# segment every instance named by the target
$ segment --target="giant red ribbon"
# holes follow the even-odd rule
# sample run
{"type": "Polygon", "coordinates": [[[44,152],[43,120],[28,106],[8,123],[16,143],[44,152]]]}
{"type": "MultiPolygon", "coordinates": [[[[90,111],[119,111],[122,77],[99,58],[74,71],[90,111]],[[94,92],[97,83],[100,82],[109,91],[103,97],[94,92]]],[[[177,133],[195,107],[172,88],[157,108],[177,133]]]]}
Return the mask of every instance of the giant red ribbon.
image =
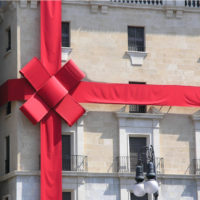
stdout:
{"type": "Polygon", "coordinates": [[[85,110],[73,99],[69,93],[71,90],[75,90],[76,86],[79,84],[81,79],[85,76],[77,67],[71,60],[61,69],[54,75],[52,76],[46,71],[44,67],[37,58],[34,58],[20,71],[36,91],[32,97],[21,107],[22,112],[31,120],[34,124],[40,121],[49,113],[50,109],[53,109],[71,126],[76,122],[78,118],[84,114],[85,110]],[[68,112],[62,112],[66,110],[68,112]],[[70,111],[73,109],[73,112],[70,111]]]}
{"type": "Polygon", "coordinates": [[[146,85],[112,84],[105,83],[83,82],[79,81],[85,76],[71,60],[61,69],[61,5],[61,1],[41,1],[41,62],[35,58],[28,63],[21,71],[25,78],[19,79],[9,80],[0,87],[0,106],[4,104],[8,101],[21,100],[28,100],[21,108],[25,115],[34,123],[41,121],[41,200],[62,200],[62,155],[61,132],[61,116],[70,126],[84,113],[84,109],[78,103],[104,103],[127,104],[138,104],[176,106],[200,106],[200,87],[189,86],[153,85],[146,85]]]}

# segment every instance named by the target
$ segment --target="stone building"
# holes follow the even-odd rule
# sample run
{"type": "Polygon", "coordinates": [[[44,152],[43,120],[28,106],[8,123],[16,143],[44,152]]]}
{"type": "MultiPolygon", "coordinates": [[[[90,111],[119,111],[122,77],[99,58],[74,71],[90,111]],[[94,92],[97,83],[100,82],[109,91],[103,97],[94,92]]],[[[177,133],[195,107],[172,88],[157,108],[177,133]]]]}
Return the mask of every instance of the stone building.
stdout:
{"type": "MultiPolygon", "coordinates": [[[[159,186],[159,200],[200,200],[200,115],[199,108],[187,107],[147,106],[126,105],[82,104],[88,112],[71,128],[63,122],[62,126],[63,142],[63,200],[137,200],[131,193],[135,180],[135,170],[130,158],[137,153],[134,146],[145,144],[154,146],[159,186]]],[[[65,0],[62,3],[62,60],[63,64],[71,57],[79,67],[86,75],[85,80],[113,83],[129,83],[169,85],[189,85],[200,86],[200,0],[139,0],[75,1],[65,0]]],[[[39,165],[40,151],[40,136],[39,125],[34,125],[18,110],[23,102],[17,101],[6,104],[0,108],[0,200],[40,200],[40,169],[39,165]]],[[[32,0],[28,1],[20,1],[0,2],[0,84],[4,83],[7,79],[20,78],[19,70],[34,56],[40,57],[40,3],[32,0]]],[[[151,196],[142,198],[150,200],[154,198],[151,196]]]]}

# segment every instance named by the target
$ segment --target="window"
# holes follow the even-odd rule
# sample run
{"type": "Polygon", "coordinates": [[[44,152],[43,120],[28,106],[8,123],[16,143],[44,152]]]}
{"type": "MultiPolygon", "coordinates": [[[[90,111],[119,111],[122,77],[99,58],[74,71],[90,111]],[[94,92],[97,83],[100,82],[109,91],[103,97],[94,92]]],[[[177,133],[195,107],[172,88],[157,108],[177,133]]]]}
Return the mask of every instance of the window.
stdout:
{"type": "MultiPolygon", "coordinates": [[[[130,105],[129,108],[129,113],[146,113],[146,105],[130,105]]],[[[144,82],[129,82],[129,84],[147,84],[144,82]]]]}
{"type": "Polygon", "coordinates": [[[63,170],[68,171],[72,170],[71,169],[71,135],[62,135],[62,166],[63,170]]]}
{"type": "MultiPolygon", "coordinates": [[[[142,155],[144,150],[144,148],[147,144],[147,138],[145,137],[129,137],[129,141],[130,155],[130,168],[131,172],[134,172],[136,169],[136,167],[138,159],[138,155],[140,155],[143,157],[140,157],[141,161],[144,161],[142,162],[146,163],[145,155],[142,155]]],[[[142,166],[144,167],[144,171],[146,171],[146,166],[142,166]]]]}
{"type": "Polygon", "coordinates": [[[5,151],[6,149],[5,156],[5,173],[9,173],[10,171],[10,138],[8,135],[5,139],[5,151]]]}
{"type": "Polygon", "coordinates": [[[6,115],[9,115],[11,112],[11,102],[8,102],[6,108],[6,115]]]}
{"type": "Polygon", "coordinates": [[[131,51],[140,51],[144,52],[145,50],[144,32],[144,27],[136,27],[128,26],[128,50],[131,51]]]}
{"type": "Polygon", "coordinates": [[[62,199],[65,200],[71,200],[71,192],[63,192],[62,195],[62,199]]]}
{"type": "Polygon", "coordinates": [[[148,200],[148,195],[146,194],[145,196],[141,197],[136,197],[132,192],[131,195],[131,200],[148,200]]]}
{"type": "Polygon", "coordinates": [[[62,22],[62,47],[70,47],[70,26],[69,22],[62,22]]]}
{"type": "Polygon", "coordinates": [[[6,51],[12,50],[11,49],[11,28],[9,28],[11,27],[7,28],[6,33],[7,31],[7,46],[6,51]]]}

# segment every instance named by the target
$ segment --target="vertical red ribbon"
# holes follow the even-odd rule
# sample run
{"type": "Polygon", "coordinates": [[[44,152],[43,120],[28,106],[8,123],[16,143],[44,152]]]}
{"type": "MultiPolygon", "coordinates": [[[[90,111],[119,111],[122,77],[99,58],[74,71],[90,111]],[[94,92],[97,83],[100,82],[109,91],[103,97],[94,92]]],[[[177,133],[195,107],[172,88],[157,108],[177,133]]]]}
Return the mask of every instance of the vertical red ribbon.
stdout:
{"type": "MultiPolygon", "coordinates": [[[[41,122],[41,200],[62,200],[62,153],[61,130],[61,121],[58,115],[52,110],[41,122]]],[[[61,0],[57,1],[41,1],[41,61],[42,63],[50,74],[53,75],[60,69],[61,65],[61,0]]]]}

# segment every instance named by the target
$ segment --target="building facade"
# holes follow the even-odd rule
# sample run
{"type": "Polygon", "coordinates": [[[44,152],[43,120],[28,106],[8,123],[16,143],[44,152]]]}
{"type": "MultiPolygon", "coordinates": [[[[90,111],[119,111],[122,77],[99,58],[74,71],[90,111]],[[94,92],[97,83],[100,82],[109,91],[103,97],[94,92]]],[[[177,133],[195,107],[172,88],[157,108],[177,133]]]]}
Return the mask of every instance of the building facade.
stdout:
{"type": "MultiPolygon", "coordinates": [[[[131,193],[135,180],[135,168],[138,148],[147,145],[153,145],[156,159],[156,167],[159,185],[159,200],[200,200],[200,115],[199,108],[185,107],[150,106],[98,104],[81,104],[88,111],[73,127],[69,127],[63,121],[62,128],[63,156],[63,200],[138,200],[131,193]]],[[[85,80],[90,81],[114,83],[173,85],[187,85],[200,86],[200,0],[187,0],[183,1],[175,0],[138,0],[74,1],[64,0],[62,4],[62,65],[71,57],[79,67],[86,75],[85,80]]],[[[33,126],[29,120],[20,112],[19,108],[24,102],[17,101],[8,103],[0,108],[0,200],[40,200],[40,134],[39,125],[33,126]]],[[[40,2],[32,1],[13,1],[0,3],[0,84],[11,78],[20,78],[19,70],[35,56],[40,58],[40,2]]],[[[150,195],[143,200],[150,200],[154,198],[150,195]]]]}

